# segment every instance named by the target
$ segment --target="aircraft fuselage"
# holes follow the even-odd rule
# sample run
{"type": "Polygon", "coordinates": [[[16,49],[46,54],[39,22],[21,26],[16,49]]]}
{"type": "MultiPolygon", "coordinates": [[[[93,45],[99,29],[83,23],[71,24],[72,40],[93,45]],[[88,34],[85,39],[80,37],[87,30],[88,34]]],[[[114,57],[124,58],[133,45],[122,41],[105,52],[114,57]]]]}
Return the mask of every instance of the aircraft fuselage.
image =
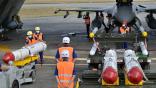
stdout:
{"type": "Polygon", "coordinates": [[[112,15],[115,20],[121,24],[123,24],[125,22],[128,24],[132,22],[136,17],[136,11],[133,9],[135,9],[133,5],[118,5],[114,6],[114,7],[112,15]]]}

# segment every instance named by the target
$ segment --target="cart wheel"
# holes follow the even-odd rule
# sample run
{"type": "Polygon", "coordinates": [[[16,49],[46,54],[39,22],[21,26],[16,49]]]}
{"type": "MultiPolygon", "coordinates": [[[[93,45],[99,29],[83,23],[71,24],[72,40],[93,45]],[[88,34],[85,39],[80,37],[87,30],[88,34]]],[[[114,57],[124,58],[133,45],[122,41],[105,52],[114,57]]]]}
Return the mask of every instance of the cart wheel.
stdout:
{"type": "Polygon", "coordinates": [[[30,75],[30,78],[32,78],[32,83],[36,81],[36,72],[34,71],[32,71],[30,75]]]}
{"type": "Polygon", "coordinates": [[[12,88],[19,88],[19,82],[16,80],[15,80],[12,85],[12,88]]]}

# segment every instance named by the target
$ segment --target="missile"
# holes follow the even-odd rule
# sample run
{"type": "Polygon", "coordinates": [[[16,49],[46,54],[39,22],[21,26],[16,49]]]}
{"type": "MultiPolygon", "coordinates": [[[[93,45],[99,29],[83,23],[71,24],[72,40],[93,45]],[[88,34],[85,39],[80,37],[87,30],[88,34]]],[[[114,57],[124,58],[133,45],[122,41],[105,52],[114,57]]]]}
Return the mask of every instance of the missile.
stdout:
{"type": "Polygon", "coordinates": [[[115,83],[117,81],[118,77],[117,62],[117,55],[115,51],[113,50],[110,50],[106,51],[106,53],[104,59],[104,63],[102,75],[102,78],[106,83],[111,84],[115,83]]]}
{"type": "Polygon", "coordinates": [[[94,43],[90,51],[90,55],[92,56],[95,55],[95,54],[97,50],[97,45],[98,44],[94,43]]]}
{"type": "Polygon", "coordinates": [[[140,42],[139,44],[143,55],[148,55],[148,52],[146,47],[144,43],[145,42],[140,42]]]}
{"type": "Polygon", "coordinates": [[[132,50],[126,50],[124,54],[124,59],[126,71],[126,76],[127,74],[128,79],[131,83],[136,84],[140,83],[143,79],[143,75],[139,62],[137,61],[138,57],[136,57],[136,55],[134,51],[132,50]]]}
{"type": "Polygon", "coordinates": [[[92,33],[97,34],[95,33],[99,30],[97,29],[99,28],[95,27],[92,32],[92,33]]]}
{"type": "Polygon", "coordinates": [[[3,61],[7,64],[10,62],[8,61],[12,61],[25,60],[23,59],[29,56],[32,56],[39,53],[40,52],[46,50],[47,46],[44,42],[37,42],[39,43],[35,43],[35,44],[23,47],[20,49],[10,52],[5,53],[5,54],[2,59],[3,59],[3,61]]]}

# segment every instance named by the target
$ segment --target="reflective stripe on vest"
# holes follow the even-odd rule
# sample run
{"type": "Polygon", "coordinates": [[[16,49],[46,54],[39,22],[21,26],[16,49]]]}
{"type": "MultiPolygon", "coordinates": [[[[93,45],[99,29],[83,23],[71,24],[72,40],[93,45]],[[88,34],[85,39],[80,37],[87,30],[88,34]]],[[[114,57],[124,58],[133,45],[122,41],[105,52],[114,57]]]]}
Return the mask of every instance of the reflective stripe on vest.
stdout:
{"type": "MultiPolygon", "coordinates": [[[[64,87],[69,86],[69,88],[74,88],[74,81],[72,82],[70,81],[72,81],[72,77],[74,68],[74,63],[70,62],[58,62],[57,65],[58,75],[59,81],[62,83],[60,84],[64,86],[64,87]],[[71,82],[70,87],[69,84],[69,82],[71,82]]],[[[58,83],[58,88],[60,88],[59,84],[58,83]]]]}
{"type": "Polygon", "coordinates": [[[61,56],[62,51],[67,50],[69,51],[69,60],[68,61],[72,62],[73,60],[73,48],[71,47],[62,47],[58,49],[59,51],[60,58],[59,61],[63,61],[62,58],[62,54],[61,56]]]}
{"type": "Polygon", "coordinates": [[[72,74],[59,74],[58,76],[70,77],[72,77],[72,74]]]}
{"type": "Polygon", "coordinates": [[[68,83],[72,80],[60,80],[61,83],[68,83]]]}

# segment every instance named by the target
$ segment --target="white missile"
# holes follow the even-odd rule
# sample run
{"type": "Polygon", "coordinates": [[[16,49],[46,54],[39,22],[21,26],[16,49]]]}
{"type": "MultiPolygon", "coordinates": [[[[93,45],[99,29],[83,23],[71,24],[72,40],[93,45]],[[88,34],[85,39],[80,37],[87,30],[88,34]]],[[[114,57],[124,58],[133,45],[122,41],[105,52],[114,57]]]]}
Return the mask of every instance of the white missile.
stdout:
{"type": "Polygon", "coordinates": [[[136,66],[138,67],[139,65],[140,64],[136,61],[138,58],[133,50],[126,50],[124,53],[124,60],[127,72],[128,71],[133,67],[136,66]]]}
{"type": "Polygon", "coordinates": [[[95,54],[97,50],[97,45],[98,44],[94,43],[90,51],[90,55],[92,56],[95,55],[95,54]]]}
{"type": "Polygon", "coordinates": [[[144,32],[146,31],[144,29],[143,26],[140,26],[139,30],[143,33],[144,32]]]}
{"type": "Polygon", "coordinates": [[[106,51],[106,53],[104,59],[104,64],[103,68],[102,77],[105,82],[109,84],[112,84],[117,81],[118,76],[117,63],[117,55],[115,51],[116,50],[110,50],[106,51]]]}
{"type": "Polygon", "coordinates": [[[146,47],[144,43],[145,42],[140,42],[139,44],[143,55],[148,55],[148,52],[146,47]]]}
{"type": "Polygon", "coordinates": [[[95,33],[99,30],[97,29],[99,28],[95,27],[92,32],[95,34],[97,34],[95,33]]]}
{"type": "Polygon", "coordinates": [[[37,54],[42,51],[46,50],[47,46],[44,42],[40,42],[36,43],[32,45],[26,46],[22,48],[12,52],[6,53],[3,57],[3,61],[7,63],[10,61],[15,61],[22,60],[27,57],[33,55],[37,54]]]}
{"type": "Polygon", "coordinates": [[[45,51],[47,47],[47,45],[43,42],[38,42],[38,43],[28,46],[22,48],[25,48],[29,50],[31,55],[36,54],[42,51],[45,51]]]}
{"type": "Polygon", "coordinates": [[[143,80],[143,76],[142,69],[140,66],[139,62],[137,60],[138,58],[133,50],[126,50],[124,54],[124,60],[125,64],[126,74],[128,78],[131,83],[137,84],[143,80]]]}
{"type": "Polygon", "coordinates": [[[29,56],[29,51],[30,53],[29,49],[23,48],[22,49],[18,49],[18,50],[12,52],[12,53],[14,57],[15,61],[24,59],[25,57],[29,56]]]}
{"type": "Polygon", "coordinates": [[[117,69],[117,52],[116,54],[115,50],[110,50],[106,51],[106,53],[104,59],[104,68],[103,66],[104,69],[108,67],[109,66],[113,67],[116,71],[117,69]]]}

